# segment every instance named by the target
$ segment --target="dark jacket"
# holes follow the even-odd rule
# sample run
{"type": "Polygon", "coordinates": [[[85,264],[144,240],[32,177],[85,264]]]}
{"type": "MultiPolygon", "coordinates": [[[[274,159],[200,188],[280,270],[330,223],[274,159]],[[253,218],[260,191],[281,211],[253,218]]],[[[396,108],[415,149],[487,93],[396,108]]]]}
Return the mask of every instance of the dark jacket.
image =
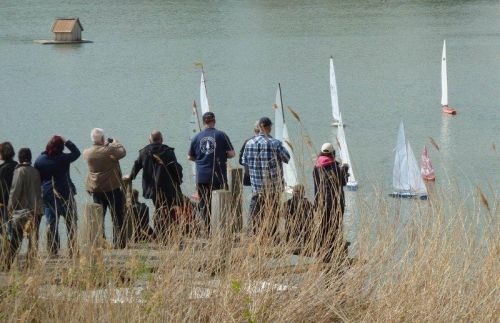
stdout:
{"type": "Polygon", "coordinates": [[[252,138],[246,139],[242,146],[239,153],[239,164],[243,166],[244,166],[243,185],[246,186],[251,186],[250,176],[249,171],[249,169],[247,165],[243,164],[243,156],[246,143],[252,138]]]}
{"type": "Polygon", "coordinates": [[[43,214],[41,187],[41,182],[39,172],[29,164],[22,163],[18,165],[15,170],[9,200],[9,209],[13,211],[16,210],[28,210],[36,215],[43,214]]]}
{"type": "Polygon", "coordinates": [[[306,243],[310,233],[310,230],[313,226],[313,205],[306,197],[291,196],[293,197],[284,203],[285,230],[287,239],[288,242],[292,239],[299,239],[306,243]]]}
{"type": "Polygon", "coordinates": [[[11,159],[3,162],[0,166],[0,207],[2,206],[7,207],[9,200],[9,196],[12,183],[13,179],[13,176],[15,168],[18,164],[17,162],[11,159]]]}
{"type": "Polygon", "coordinates": [[[330,213],[339,212],[339,210],[343,216],[345,205],[344,191],[343,188],[347,184],[348,175],[348,168],[339,166],[340,164],[332,158],[320,156],[314,168],[313,175],[314,183],[315,205],[316,208],[321,208],[326,212],[330,213]]]}
{"type": "Polygon", "coordinates": [[[155,194],[159,191],[164,194],[167,199],[174,199],[179,196],[182,196],[180,185],[182,182],[182,168],[178,163],[174,152],[174,148],[161,144],[154,143],[148,145],[139,151],[139,156],[135,162],[130,175],[133,181],[142,168],[143,171],[142,182],[144,198],[151,199],[157,195],[155,194]]]}
{"type": "Polygon", "coordinates": [[[52,196],[54,189],[61,198],[67,200],[70,196],[74,196],[76,193],[76,189],[70,177],[70,164],[78,159],[81,154],[78,148],[69,140],[64,144],[70,151],[70,153],[62,153],[56,156],[50,157],[44,151],[36,160],[34,166],[40,173],[42,184],[42,194],[45,196],[52,196]]]}

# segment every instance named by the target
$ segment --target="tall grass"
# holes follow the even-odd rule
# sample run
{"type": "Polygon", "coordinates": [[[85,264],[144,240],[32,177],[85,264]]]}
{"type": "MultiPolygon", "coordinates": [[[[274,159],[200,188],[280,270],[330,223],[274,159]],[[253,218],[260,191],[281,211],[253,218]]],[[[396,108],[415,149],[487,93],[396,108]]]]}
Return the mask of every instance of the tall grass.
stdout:
{"type": "MultiPolygon", "coordinates": [[[[292,256],[297,244],[286,240],[282,231],[277,239],[243,233],[233,234],[223,230],[217,231],[208,239],[202,240],[173,233],[167,245],[128,258],[120,267],[99,264],[90,267],[79,261],[60,262],[56,267],[41,259],[36,267],[26,271],[12,270],[4,275],[0,295],[0,320],[9,322],[18,321],[42,322],[121,321],[231,321],[246,322],[279,321],[493,321],[499,318],[500,248],[500,228],[498,218],[498,197],[489,202],[487,211],[479,198],[472,201],[472,208],[462,201],[467,197],[453,195],[449,192],[433,192],[429,201],[399,201],[377,194],[371,198],[358,198],[355,208],[358,221],[350,250],[351,262],[338,252],[330,263],[321,262],[323,249],[312,237],[298,256],[292,256]],[[160,264],[158,270],[151,271],[148,261],[156,257],[160,264]]],[[[272,209],[267,214],[278,214],[280,210],[272,209]]]]}

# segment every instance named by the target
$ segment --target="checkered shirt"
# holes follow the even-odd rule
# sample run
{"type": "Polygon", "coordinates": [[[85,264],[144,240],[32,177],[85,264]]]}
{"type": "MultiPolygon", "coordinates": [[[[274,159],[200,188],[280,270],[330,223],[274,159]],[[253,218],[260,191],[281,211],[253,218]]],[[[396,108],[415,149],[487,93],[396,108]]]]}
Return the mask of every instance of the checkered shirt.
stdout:
{"type": "Polygon", "coordinates": [[[253,194],[263,192],[265,188],[274,189],[284,187],[282,166],[282,162],[288,163],[290,157],[289,153],[280,141],[271,137],[260,134],[249,140],[245,146],[242,161],[243,164],[248,166],[252,190],[253,194]]]}

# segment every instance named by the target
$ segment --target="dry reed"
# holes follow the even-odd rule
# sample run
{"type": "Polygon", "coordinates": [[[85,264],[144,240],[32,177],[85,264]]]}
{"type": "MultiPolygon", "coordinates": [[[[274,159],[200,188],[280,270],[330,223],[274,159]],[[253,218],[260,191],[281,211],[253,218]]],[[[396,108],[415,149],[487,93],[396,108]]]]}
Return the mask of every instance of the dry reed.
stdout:
{"type": "MultiPolygon", "coordinates": [[[[91,267],[72,261],[48,271],[44,260],[40,259],[39,265],[27,271],[12,270],[4,275],[0,295],[0,320],[29,322],[134,321],[202,321],[206,322],[233,321],[243,322],[286,321],[496,321],[499,316],[499,289],[500,229],[498,221],[497,197],[489,203],[490,213],[484,214],[478,204],[468,208],[460,196],[450,196],[450,192],[434,192],[428,202],[394,200],[379,194],[363,198],[359,191],[354,215],[358,220],[350,252],[353,261],[344,258],[338,251],[330,263],[321,262],[323,250],[315,238],[317,224],[311,227],[312,236],[295,256],[291,255],[297,248],[297,241],[287,241],[282,232],[276,240],[262,234],[255,236],[246,233],[232,234],[224,230],[217,231],[206,241],[172,232],[169,244],[151,252],[158,256],[161,263],[157,271],[151,272],[146,256],[132,257],[118,269],[99,265],[91,267]]],[[[279,214],[281,210],[269,203],[267,214],[279,214]]],[[[318,220],[316,212],[310,223],[318,220]]]]}

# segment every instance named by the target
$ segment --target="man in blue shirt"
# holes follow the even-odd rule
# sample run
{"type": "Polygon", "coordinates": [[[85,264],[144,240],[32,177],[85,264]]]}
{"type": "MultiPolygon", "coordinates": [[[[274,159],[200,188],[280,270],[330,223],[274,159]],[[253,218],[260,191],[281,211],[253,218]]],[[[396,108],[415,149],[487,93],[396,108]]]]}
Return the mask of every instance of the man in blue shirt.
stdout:
{"type": "Polygon", "coordinates": [[[227,159],[235,156],[234,149],[228,136],[223,132],[216,129],[215,126],[216,122],[214,113],[210,112],[206,112],[202,118],[206,128],[197,135],[191,142],[188,159],[196,162],[196,174],[197,190],[200,200],[198,206],[198,211],[205,223],[207,231],[210,232],[210,221],[211,201],[212,191],[222,189],[227,187],[227,159]]]}
{"type": "Polygon", "coordinates": [[[267,226],[270,235],[274,235],[277,229],[278,219],[278,215],[276,211],[279,205],[280,195],[284,190],[283,170],[282,163],[288,163],[290,157],[289,153],[283,145],[281,141],[275,139],[270,135],[272,130],[272,123],[269,118],[264,117],[259,120],[260,133],[246,143],[242,159],[242,163],[248,166],[253,195],[250,204],[250,213],[254,234],[260,230],[264,218],[262,209],[269,210],[273,210],[273,214],[269,214],[265,220],[270,222],[267,226]]]}

